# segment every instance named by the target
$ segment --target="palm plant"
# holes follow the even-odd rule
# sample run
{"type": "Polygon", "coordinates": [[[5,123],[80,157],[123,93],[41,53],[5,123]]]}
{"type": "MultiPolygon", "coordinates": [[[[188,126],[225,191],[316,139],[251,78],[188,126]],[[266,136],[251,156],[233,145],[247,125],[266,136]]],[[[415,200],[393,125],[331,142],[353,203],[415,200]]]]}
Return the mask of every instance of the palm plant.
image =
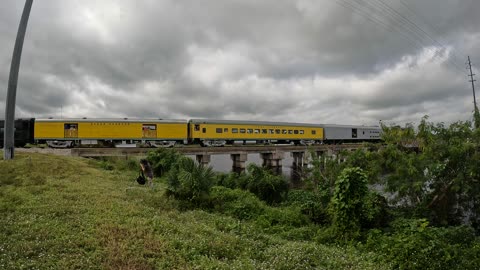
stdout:
{"type": "Polygon", "coordinates": [[[168,184],[168,193],[178,199],[193,201],[197,201],[209,195],[210,190],[214,182],[215,174],[213,171],[212,167],[205,167],[191,159],[187,157],[181,157],[168,174],[167,180],[168,184]]]}

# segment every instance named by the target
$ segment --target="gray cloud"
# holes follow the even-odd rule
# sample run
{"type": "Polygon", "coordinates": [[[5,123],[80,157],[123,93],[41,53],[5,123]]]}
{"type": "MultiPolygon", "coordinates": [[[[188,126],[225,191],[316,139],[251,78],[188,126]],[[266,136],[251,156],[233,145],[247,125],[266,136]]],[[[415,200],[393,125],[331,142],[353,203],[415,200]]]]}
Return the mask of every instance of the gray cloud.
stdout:
{"type": "MultiPolygon", "coordinates": [[[[470,55],[474,61],[480,62],[479,1],[405,1],[414,14],[398,0],[366,1],[267,0],[263,1],[132,1],[73,1],[46,0],[34,2],[23,52],[17,98],[17,115],[23,116],[106,117],[213,118],[357,124],[377,124],[380,119],[399,123],[417,121],[427,113],[436,121],[468,120],[471,113],[471,93],[464,68],[465,56],[470,55]],[[428,36],[406,23],[407,18],[428,32],[428,36]],[[401,17],[381,4],[387,2],[401,17]]],[[[23,1],[5,0],[0,11],[0,39],[4,48],[0,51],[0,84],[6,89],[12,49],[23,5],[23,1]]],[[[0,98],[0,104],[4,104],[6,92],[0,98]]]]}

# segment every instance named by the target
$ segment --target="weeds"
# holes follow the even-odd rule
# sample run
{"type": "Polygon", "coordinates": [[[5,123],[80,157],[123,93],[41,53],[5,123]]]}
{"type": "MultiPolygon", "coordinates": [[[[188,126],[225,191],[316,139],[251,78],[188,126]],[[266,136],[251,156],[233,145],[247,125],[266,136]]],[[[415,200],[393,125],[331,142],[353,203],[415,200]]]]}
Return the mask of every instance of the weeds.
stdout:
{"type": "MultiPolygon", "coordinates": [[[[374,262],[381,251],[359,251],[351,247],[326,246],[317,243],[319,227],[313,223],[300,211],[301,207],[293,202],[277,207],[270,206],[248,191],[214,186],[210,191],[209,199],[203,207],[209,206],[208,210],[181,210],[180,201],[165,195],[167,188],[166,179],[155,179],[157,187],[153,190],[137,185],[134,181],[137,172],[136,161],[107,160],[113,167],[112,171],[103,169],[103,162],[38,154],[21,154],[12,161],[0,161],[0,213],[0,269],[243,269],[388,269],[387,262],[374,262]]],[[[308,203],[313,198],[307,197],[304,201],[308,203]]]]}

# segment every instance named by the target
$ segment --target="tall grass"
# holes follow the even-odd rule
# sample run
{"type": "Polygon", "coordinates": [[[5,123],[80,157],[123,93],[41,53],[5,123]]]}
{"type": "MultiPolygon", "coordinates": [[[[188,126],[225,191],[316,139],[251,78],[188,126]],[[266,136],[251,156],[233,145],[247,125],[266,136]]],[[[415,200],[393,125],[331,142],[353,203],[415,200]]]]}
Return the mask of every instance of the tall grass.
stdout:
{"type": "MultiPolygon", "coordinates": [[[[305,222],[298,224],[284,216],[281,209],[267,207],[263,202],[255,201],[265,211],[253,219],[242,219],[235,214],[218,211],[207,212],[202,210],[180,211],[177,200],[165,195],[166,185],[163,179],[156,179],[155,189],[139,186],[134,181],[137,172],[133,161],[115,162],[98,161],[38,154],[20,154],[12,161],[0,161],[0,269],[386,269],[385,264],[373,263],[371,253],[361,253],[352,248],[342,247],[328,247],[317,243],[308,237],[316,232],[305,222]],[[275,230],[277,224],[292,225],[275,230]],[[267,219],[277,215],[277,219],[267,219]]],[[[225,190],[222,198],[228,195],[225,190]]]]}

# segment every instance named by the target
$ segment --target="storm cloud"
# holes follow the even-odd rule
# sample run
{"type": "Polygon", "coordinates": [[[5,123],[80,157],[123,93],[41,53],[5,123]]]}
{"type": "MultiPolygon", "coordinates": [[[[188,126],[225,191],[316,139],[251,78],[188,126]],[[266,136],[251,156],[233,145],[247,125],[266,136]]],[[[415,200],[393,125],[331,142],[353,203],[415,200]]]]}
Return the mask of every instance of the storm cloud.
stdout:
{"type": "MultiPolygon", "coordinates": [[[[422,116],[429,115],[431,120],[449,122],[472,119],[472,94],[465,67],[467,55],[480,64],[480,1],[472,0],[371,0],[267,0],[263,1],[243,0],[217,1],[131,0],[78,1],[43,0],[34,1],[24,45],[18,87],[16,117],[78,117],[199,118],[263,120],[298,122],[377,125],[380,120],[393,123],[418,122],[422,116]]],[[[0,94],[0,118],[3,117],[10,64],[16,33],[24,1],[4,0],[0,14],[0,64],[0,84],[4,90],[0,94]]]]}

